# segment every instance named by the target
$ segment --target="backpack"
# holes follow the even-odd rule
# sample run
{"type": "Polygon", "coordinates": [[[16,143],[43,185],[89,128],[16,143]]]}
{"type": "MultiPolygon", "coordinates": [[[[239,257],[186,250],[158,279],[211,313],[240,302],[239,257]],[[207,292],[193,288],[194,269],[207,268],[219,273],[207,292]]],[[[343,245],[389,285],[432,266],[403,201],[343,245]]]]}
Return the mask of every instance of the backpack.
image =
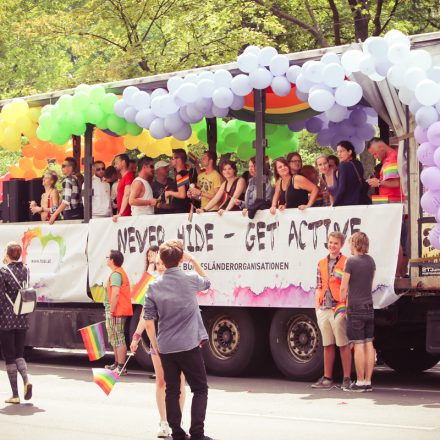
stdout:
{"type": "Polygon", "coordinates": [[[15,302],[13,302],[9,296],[5,291],[5,295],[9,301],[13,308],[14,314],[18,316],[27,314],[31,313],[35,310],[36,304],[36,292],[34,288],[29,287],[29,271],[27,268],[27,280],[21,284],[8,266],[4,267],[6,268],[12,276],[19,288],[15,302]]]}

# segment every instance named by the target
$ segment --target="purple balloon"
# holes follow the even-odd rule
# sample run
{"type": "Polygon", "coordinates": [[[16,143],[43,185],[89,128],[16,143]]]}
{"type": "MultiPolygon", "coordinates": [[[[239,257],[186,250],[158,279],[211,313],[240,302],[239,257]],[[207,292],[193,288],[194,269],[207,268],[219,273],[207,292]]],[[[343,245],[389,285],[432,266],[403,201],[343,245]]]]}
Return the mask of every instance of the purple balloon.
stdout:
{"type": "Polygon", "coordinates": [[[436,215],[440,207],[440,191],[433,191],[429,190],[422,195],[420,202],[422,209],[427,213],[431,215],[436,215]]]}
{"type": "Polygon", "coordinates": [[[439,208],[435,216],[436,221],[439,223],[440,223],[440,208],[439,208]]]}
{"type": "Polygon", "coordinates": [[[305,120],[302,120],[298,121],[290,122],[288,125],[289,130],[296,132],[302,131],[305,127],[306,126],[306,122],[305,120]]]}
{"type": "Polygon", "coordinates": [[[418,147],[417,151],[417,155],[418,159],[423,165],[428,166],[433,166],[435,165],[434,158],[434,154],[436,150],[436,146],[435,146],[428,142],[424,142],[418,147]]]}
{"type": "Polygon", "coordinates": [[[440,225],[438,224],[432,228],[428,235],[428,238],[430,242],[431,246],[437,249],[440,249],[440,225]]]}
{"type": "Polygon", "coordinates": [[[429,141],[430,142],[435,145],[438,146],[440,145],[440,121],[433,123],[428,129],[427,132],[427,137],[429,141]]]}
{"type": "Polygon", "coordinates": [[[440,190],[440,169],[435,166],[430,166],[432,167],[424,168],[421,173],[420,178],[420,179],[422,183],[427,189],[437,191],[435,190],[440,190]]]}
{"type": "Polygon", "coordinates": [[[414,136],[416,140],[419,144],[421,144],[428,141],[427,133],[427,129],[424,128],[418,125],[418,127],[417,125],[414,132],[414,136]]]}
{"type": "Polygon", "coordinates": [[[440,168],[440,147],[437,147],[434,153],[433,158],[435,165],[440,168]]]}
{"type": "Polygon", "coordinates": [[[311,133],[319,133],[319,132],[323,127],[323,121],[320,119],[316,117],[313,117],[306,121],[306,129],[311,133]]]}

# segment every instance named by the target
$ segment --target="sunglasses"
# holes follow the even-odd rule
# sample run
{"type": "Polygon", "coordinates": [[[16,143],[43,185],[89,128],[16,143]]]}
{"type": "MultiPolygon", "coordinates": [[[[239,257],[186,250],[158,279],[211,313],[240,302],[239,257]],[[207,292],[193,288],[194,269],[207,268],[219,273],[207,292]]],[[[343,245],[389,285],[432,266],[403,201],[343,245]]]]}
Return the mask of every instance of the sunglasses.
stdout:
{"type": "Polygon", "coordinates": [[[105,168],[103,167],[99,168],[95,168],[96,171],[105,171],[105,168]]]}

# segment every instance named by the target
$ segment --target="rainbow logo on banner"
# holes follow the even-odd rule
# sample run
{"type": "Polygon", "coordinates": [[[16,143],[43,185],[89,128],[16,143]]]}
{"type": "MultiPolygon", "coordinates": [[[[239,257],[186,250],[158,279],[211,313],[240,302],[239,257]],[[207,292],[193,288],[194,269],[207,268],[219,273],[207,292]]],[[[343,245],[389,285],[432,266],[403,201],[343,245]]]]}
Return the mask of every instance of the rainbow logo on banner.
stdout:
{"type": "Polygon", "coordinates": [[[334,312],[334,317],[341,313],[346,313],[346,306],[345,302],[340,302],[333,308],[334,312]]]}
{"type": "Polygon", "coordinates": [[[182,187],[180,186],[188,185],[190,183],[189,178],[189,174],[186,175],[176,180],[177,188],[182,187]]]}
{"type": "Polygon", "coordinates": [[[107,395],[109,395],[116,383],[119,377],[118,373],[109,369],[101,368],[97,369],[92,369],[94,381],[105,393],[107,395]]]}
{"type": "Polygon", "coordinates": [[[142,277],[138,283],[136,284],[132,290],[131,295],[132,303],[136,304],[140,304],[143,305],[148,285],[154,278],[152,275],[145,271],[142,277]]]}
{"type": "Polygon", "coordinates": [[[388,196],[374,195],[371,196],[372,200],[372,203],[375,204],[385,204],[389,202],[389,200],[388,196]]]}
{"type": "Polygon", "coordinates": [[[340,269],[335,268],[333,273],[334,277],[340,280],[342,279],[344,272],[340,269]]]}
{"type": "Polygon", "coordinates": [[[103,330],[103,321],[83,328],[79,330],[88,354],[89,360],[92,361],[97,360],[104,356],[105,352],[105,342],[103,330]]]}

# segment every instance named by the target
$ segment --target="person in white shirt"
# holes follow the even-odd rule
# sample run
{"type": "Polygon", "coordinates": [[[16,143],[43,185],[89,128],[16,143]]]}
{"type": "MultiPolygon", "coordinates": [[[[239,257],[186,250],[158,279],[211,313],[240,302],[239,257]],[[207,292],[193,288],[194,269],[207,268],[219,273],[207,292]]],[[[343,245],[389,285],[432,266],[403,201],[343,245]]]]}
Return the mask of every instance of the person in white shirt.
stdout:
{"type": "Polygon", "coordinates": [[[138,177],[136,177],[131,185],[129,200],[132,211],[132,215],[149,215],[154,214],[154,208],[158,200],[153,197],[153,192],[150,183],[154,176],[154,162],[152,158],[147,156],[145,156],[138,160],[138,177]]]}
{"type": "MultiPolygon", "coordinates": [[[[95,161],[93,164],[93,170],[94,174],[92,177],[92,218],[103,218],[112,216],[112,208],[110,184],[104,180],[105,166],[104,162],[100,161],[95,161]]],[[[82,192],[84,195],[84,183],[82,186],[82,192]]]]}

